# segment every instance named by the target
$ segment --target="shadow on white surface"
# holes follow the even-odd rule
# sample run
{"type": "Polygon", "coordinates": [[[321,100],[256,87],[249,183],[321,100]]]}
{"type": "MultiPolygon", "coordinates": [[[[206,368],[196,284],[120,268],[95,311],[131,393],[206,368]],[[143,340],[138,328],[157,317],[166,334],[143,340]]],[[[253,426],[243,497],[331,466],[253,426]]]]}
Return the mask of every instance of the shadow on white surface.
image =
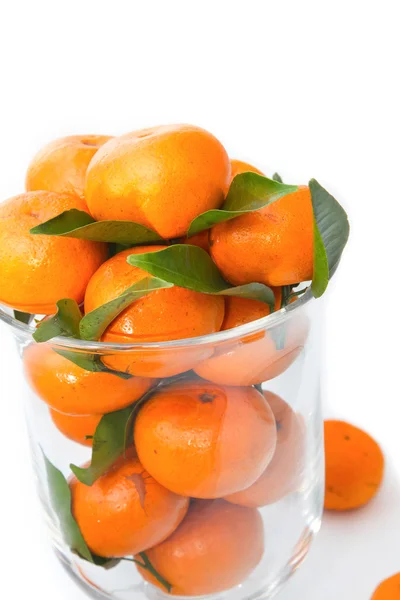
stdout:
{"type": "MultiPolygon", "coordinates": [[[[278,595],[277,600],[342,600],[369,600],[378,584],[384,579],[400,570],[400,482],[394,475],[394,468],[389,463],[383,488],[375,500],[362,509],[344,513],[325,513],[322,529],[314,544],[306,561],[289,583],[285,590],[278,595]]],[[[68,577],[48,547],[42,557],[43,574],[46,569],[52,580],[52,587],[59,590],[58,600],[85,600],[86,596],[68,577]]]]}
{"type": "Polygon", "coordinates": [[[367,506],[358,510],[341,513],[325,513],[321,531],[314,544],[307,560],[278,598],[282,600],[354,600],[369,600],[378,584],[384,579],[400,570],[400,482],[393,465],[389,463],[387,467],[384,484],[378,496],[367,506]]]}

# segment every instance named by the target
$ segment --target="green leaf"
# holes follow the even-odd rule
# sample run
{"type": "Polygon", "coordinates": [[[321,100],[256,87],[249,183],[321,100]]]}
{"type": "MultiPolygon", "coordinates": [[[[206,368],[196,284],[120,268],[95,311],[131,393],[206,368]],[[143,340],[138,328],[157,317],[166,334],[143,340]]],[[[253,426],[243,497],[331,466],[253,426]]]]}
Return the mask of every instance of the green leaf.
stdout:
{"type": "Polygon", "coordinates": [[[98,340],[111,322],[126,308],[136,300],[155,290],[172,287],[172,284],[153,277],[146,277],[130,287],[122,294],[115,299],[86,314],[80,322],[80,335],[82,339],[89,340],[98,340]]]}
{"type": "Polygon", "coordinates": [[[193,220],[189,228],[188,236],[191,236],[202,231],[210,228],[217,224],[234,218],[243,214],[261,209],[282,197],[298,190],[297,186],[286,185],[255,173],[247,172],[238,175],[234,178],[230,187],[226,200],[220,209],[210,210],[200,215],[193,220]]]}
{"type": "Polygon", "coordinates": [[[92,455],[91,463],[87,468],[82,468],[72,464],[69,466],[79,481],[86,485],[90,486],[94,484],[97,479],[109,469],[112,465],[124,452],[132,434],[127,436],[127,432],[134,415],[134,405],[124,409],[110,413],[105,414],[101,419],[96,429],[93,440],[92,455]]]}
{"type": "Polygon", "coordinates": [[[62,299],[57,302],[57,312],[54,316],[42,320],[33,334],[33,336],[36,342],[45,342],[55,337],[60,336],[79,338],[79,324],[82,317],[80,309],[76,301],[71,299],[62,299]]]}
{"type": "Polygon", "coordinates": [[[69,486],[63,474],[44,456],[51,504],[54,511],[58,518],[63,538],[69,548],[83,558],[90,562],[94,562],[92,555],[88,547],[72,514],[71,507],[71,494],[69,486]]]}
{"type": "Polygon", "coordinates": [[[327,255],[323,240],[315,218],[314,219],[314,246],[313,257],[314,265],[313,270],[312,291],[315,298],[321,297],[327,288],[329,281],[329,267],[327,255]]]}
{"type": "Polygon", "coordinates": [[[69,350],[63,350],[54,348],[54,351],[78,366],[87,371],[94,372],[102,372],[112,374],[123,379],[129,379],[133,377],[130,373],[113,370],[104,365],[101,359],[101,355],[69,350]]]}
{"type": "Polygon", "coordinates": [[[313,178],[309,183],[314,214],[314,268],[312,284],[312,292],[315,297],[320,297],[327,288],[329,279],[332,275],[339,262],[344,248],[348,240],[349,234],[349,224],[346,212],[338,202],[313,178]]]}
{"type": "Polygon", "coordinates": [[[216,293],[215,295],[232,296],[256,300],[269,304],[271,312],[274,312],[275,302],[275,298],[274,293],[271,288],[263,284],[257,283],[252,283],[239,286],[229,287],[216,293]]]}
{"type": "Polygon", "coordinates": [[[28,313],[23,312],[16,310],[14,310],[14,318],[19,321],[27,325],[29,325],[33,318],[33,315],[28,313]]]}
{"type": "Polygon", "coordinates": [[[121,560],[131,562],[150,572],[161,585],[165,588],[168,593],[170,593],[172,589],[172,585],[164,578],[156,570],[150,561],[146,553],[142,552],[138,554],[142,560],[138,560],[137,558],[122,557],[121,560]]]}
{"type": "Polygon", "coordinates": [[[96,221],[86,212],[75,209],[71,209],[31,229],[30,234],[36,234],[62,236],[101,242],[110,242],[129,245],[156,242],[162,239],[156,232],[142,225],[129,221],[96,221]]]}
{"type": "Polygon", "coordinates": [[[294,291],[289,294],[286,299],[286,306],[288,306],[291,302],[291,300],[300,298],[303,294],[307,292],[309,288],[309,285],[306,285],[306,287],[300,290],[294,291]]]}
{"type": "Polygon", "coordinates": [[[161,585],[165,588],[168,593],[170,593],[172,589],[172,585],[163,577],[161,575],[154,567],[145,552],[138,553],[143,562],[143,563],[138,562],[141,566],[152,574],[161,585]]]}
{"type": "Polygon", "coordinates": [[[273,291],[268,287],[262,284],[254,283],[235,287],[231,287],[222,277],[218,269],[207,252],[197,246],[178,244],[159,251],[128,256],[127,262],[146,271],[152,275],[177,286],[208,294],[238,296],[262,301],[270,305],[273,311],[275,300],[273,291]]]}
{"type": "Polygon", "coordinates": [[[43,454],[46,470],[51,505],[59,521],[62,534],[64,540],[72,552],[91,563],[107,568],[111,568],[119,562],[117,559],[111,559],[102,557],[92,554],[87,545],[76,521],[72,514],[71,505],[71,492],[67,481],[62,473],[49,461],[47,457],[43,454]]]}
{"type": "Polygon", "coordinates": [[[82,468],[72,464],[69,466],[79,481],[89,486],[93,485],[100,476],[105,473],[133,442],[133,422],[140,408],[154,393],[158,389],[188,378],[193,379],[193,373],[184,373],[176,376],[161,380],[148,390],[132,405],[126,408],[103,415],[96,429],[93,440],[91,463],[88,467],[82,468]]]}
{"type": "Polygon", "coordinates": [[[283,181],[280,175],[276,172],[275,172],[272,178],[275,182],[276,181],[280,183],[283,183],[283,181]]]}

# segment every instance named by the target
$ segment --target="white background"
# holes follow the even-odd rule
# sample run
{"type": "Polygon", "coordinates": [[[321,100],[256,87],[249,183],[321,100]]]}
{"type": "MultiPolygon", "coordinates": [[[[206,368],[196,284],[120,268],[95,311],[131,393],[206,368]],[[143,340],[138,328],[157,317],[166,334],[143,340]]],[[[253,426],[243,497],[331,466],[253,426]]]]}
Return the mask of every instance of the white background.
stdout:
{"type": "MultiPolygon", "coordinates": [[[[271,175],[277,169],[287,182],[306,183],[310,177],[316,177],[347,207],[352,227],[351,239],[327,300],[325,414],[342,416],[369,430],[383,446],[389,463],[384,487],[377,500],[361,512],[328,517],[308,561],[281,596],[285,600],[368,600],[378,581],[400,570],[400,561],[399,326],[399,143],[400,125],[398,1],[251,1],[129,1],[71,0],[67,2],[13,0],[0,7],[0,194],[3,199],[22,191],[25,169],[35,150],[52,138],[74,133],[120,133],[146,126],[171,122],[191,122],[208,128],[221,139],[232,156],[251,161],[271,175]]],[[[0,329],[1,464],[0,503],[1,527],[0,560],[1,595],[12,600],[21,596],[36,600],[83,600],[84,596],[61,570],[47,545],[34,493],[17,376],[17,361],[11,339],[4,327],[0,329]]]]}

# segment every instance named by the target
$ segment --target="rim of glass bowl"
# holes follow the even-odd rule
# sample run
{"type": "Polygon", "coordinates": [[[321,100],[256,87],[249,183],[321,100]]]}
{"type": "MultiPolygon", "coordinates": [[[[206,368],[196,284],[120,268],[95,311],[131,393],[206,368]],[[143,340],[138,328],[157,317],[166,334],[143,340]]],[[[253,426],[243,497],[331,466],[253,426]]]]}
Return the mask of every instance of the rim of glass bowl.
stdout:
{"type": "MultiPolygon", "coordinates": [[[[265,317],[237,327],[236,328],[196,337],[167,341],[135,343],[112,343],[97,341],[91,341],[59,336],[53,338],[47,342],[55,346],[84,351],[120,353],[135,350],[170,349],[224,342],[249,334],[257,333],[261,330],[269,330],[284,322],[291,317],[314,298],[310,287],[299,299],[285,307],[265,317]]],[[[16,332],[31,338],[35,328],[19,321],[3,310],[4,306],[0,304],[0,320],[12,328],[16,332]]]]}

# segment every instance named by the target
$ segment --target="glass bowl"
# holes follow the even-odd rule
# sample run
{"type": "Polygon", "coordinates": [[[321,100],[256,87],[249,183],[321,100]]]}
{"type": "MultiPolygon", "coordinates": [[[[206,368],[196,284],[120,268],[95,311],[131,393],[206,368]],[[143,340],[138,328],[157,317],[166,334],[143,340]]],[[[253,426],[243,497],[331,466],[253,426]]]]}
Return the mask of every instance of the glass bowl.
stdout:
{"type": "Polygon", "coordinates": [[[302,562],[320,525],[324,489],[323,444],[320,387],[322,304],[307,292],[292,304],[264,318],[236,328],[202,337],[169,342],[134,344],[110,344],[59,337],[38,345],[31,336],[35,328],[16,320],[8,309],[0,307],[0,319],[12,328],[19,350],[26,384],[25,405],[38,491],[56,554],[74,580],[92,597],[114,600],[162,599],[170,596],[238,600],[270,600],[302,562]],[[83,494],[96,488],[113,469],[123,469],[139,458],[146,470],[125,478],[131,494],[139,496],[139,511],[130,513],[128,504],[118,504],[127,525],[120,530],[109,525],[101,503],[110,500],[105,491],[96,505],[84,507],[93,529],[80,526],[94,561],[83,558],[71,539],[71,522],[80,524],[83,518],[73,491],[72,502],[68,495],[72,477],[71,466],[84,467],[91,461],[93,437],[106,412],[109,419],[125,418],[126,449],[111,448],[113,430],[97,431],[94,443],[99,454],[104,443],[102,476],[94,482],[76,483],[83,494]],[[124,554],[125,537],[136,536],[146,519],[151,519],[153,486],[163,490],[164,515],[151,534],[152,545],[124,554]],[[105,564],[95,564],[108,541],[113,549],[105,564]],[[164,403],[163,417],[156,409],[164,403]]]}

